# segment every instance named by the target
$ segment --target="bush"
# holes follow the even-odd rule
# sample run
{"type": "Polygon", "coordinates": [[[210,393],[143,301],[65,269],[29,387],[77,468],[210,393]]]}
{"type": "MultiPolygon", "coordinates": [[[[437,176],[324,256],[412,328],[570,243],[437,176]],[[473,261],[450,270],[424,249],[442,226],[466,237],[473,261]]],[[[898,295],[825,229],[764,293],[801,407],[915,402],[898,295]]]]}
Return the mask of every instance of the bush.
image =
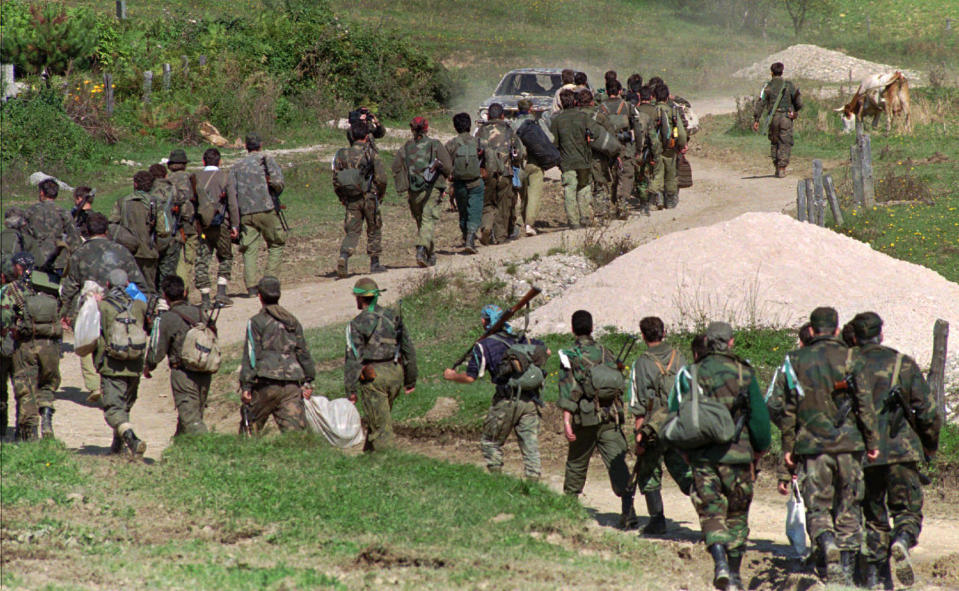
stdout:
{"type": "Polygon", "coordinates": [[[93,13],[82,8],[68,10],[61,4],[48,3],[43,5],[33,4],[28,7],[25,3],[15,0],[4,2],[0,15],[3,23],[0,47],[0,58],[5,63],[13,63],[18,69],[28,73],[37,74],[46,69],[53,75],[69,71],[77,61],[79,65],[91,57],[97,45],[97,30],[93,13]]]}

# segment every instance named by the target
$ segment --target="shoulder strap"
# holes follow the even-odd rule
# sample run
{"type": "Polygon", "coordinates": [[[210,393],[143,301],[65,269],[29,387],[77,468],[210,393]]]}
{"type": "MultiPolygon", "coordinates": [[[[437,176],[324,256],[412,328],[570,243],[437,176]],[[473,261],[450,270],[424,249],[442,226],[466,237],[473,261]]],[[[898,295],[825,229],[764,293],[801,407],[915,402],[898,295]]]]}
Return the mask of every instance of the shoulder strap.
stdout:
{"type": "Polygon", "coordinates": [[[904,354],[898,353],[896,357],[891,385],[894,388],[899,385],[900,373],[902,366],[904,354]]]}
{"type": "Polygon", "coordinates": [[[674,348],[671,353],[669,361],[665,369],[664,374],[669,370],[676,359],[677,357],[678,351],[674,348]]]}
{"type": "Polygon", "coordinates": [[[177,315],[178,316],[191,327],[195,326],[199,324],[203,324],[202,320],[198,322],[195,322],[190,319],[184,314],[181,311],[174,308],[171,308],[169,311],[177,315]]]}
{"type": "Polygon", "coordinates": [[[617,107],[616,115],[620,115],[624,106],[627,103],[621,99],[620,98],[620,103],[618,109],[617,107]]]}

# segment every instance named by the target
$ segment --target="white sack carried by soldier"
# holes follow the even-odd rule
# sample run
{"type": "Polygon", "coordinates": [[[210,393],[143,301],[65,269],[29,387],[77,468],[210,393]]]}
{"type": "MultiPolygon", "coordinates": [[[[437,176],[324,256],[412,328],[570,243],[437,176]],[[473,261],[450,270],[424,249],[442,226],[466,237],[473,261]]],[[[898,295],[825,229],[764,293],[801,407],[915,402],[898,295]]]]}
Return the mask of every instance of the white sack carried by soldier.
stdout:
{"type": "Polygon", "coordinates": [[[360,417],[355,405],[345,398],[330,400],[325,397],[316,395],[304,400],[305,412],[308,424],[313,432],[322,434],[332,446],[346,448],[362,444],[364,440],[363,432],[361,428],[360,417]]]}

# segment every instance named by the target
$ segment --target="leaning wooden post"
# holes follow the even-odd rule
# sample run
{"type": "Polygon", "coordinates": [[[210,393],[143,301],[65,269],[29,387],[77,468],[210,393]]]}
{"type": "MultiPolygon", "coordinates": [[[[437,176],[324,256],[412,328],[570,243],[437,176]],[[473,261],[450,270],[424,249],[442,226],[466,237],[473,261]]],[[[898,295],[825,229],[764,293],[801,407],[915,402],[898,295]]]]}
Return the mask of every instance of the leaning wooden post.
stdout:
{"type": "Polygon", "coordinates": [[[806,220],[807,222],[815,224],[816,222],[815,202],[813,180],[811,179],[804,179],[805,190],[806,206],[807,207],[806,220]]]}
{"type": "Polygon", "coordinates": [[[806,203],[805,182],[801,178],[797,183],[797,220],[801,222],[806,221],[806,217],[807,211],[806,203]]]}
{"type": "Polygon", "coordinates": [[[861,153],[859,144],[856,142],[850,148],[850,164],[853,186],[853,201],[855,205],[860,207],[864,205],[863,200],[863,189],[862,166],[861,153]]]}
{"type": "Polygon", "coordinates": [[[112,75],[106,72],[103,77],[105,105],[105,111],[108,116],[112,116],[114,109],[114,91],[112,81],[112,75]]]}
{"type": "Polygon", "coordinates": [[[934,326],[934,339],[932,360],[927,379],[931,390],[935,397],[938,410],[943,421],[946,422],[945,393],[945,370],[949,327],[949,323],[942,319],[937,319],[934,326]]]}
{"type": "Polygon", "coordinates": [[[181,55],[181,68],[184,79],[188,79],[189,75],[189,58],[185,55],[181,55]]]}
{"type": "Polygon", "coordinates": [[[162,87],[164,91],[169,91],[170,87],[171,79],[171,65],[168,63],[164,63],[162,66],[163,73],[162,74],[162,87]]]}
{"type": "Polygon", "coordinates": [[[143,90],[143,102],[149,104],[151,99],[150,97],[152,89],[153,74],[152,71],[144,71],[143,90]]]}
{"type": "Polygon", "coordinates": [[[205,55],[200,55],[198,59],[199,66],[202,67],[206,66],[207,59],[205,55]]]}
{"type": "Polygon", "coordinates": [[[868,208],[874,207],[875,201],[874,175],[871,151],[871,142],[869,134],[863,136],[861,147],[860,145],[862,164],[861,168],[863,192],[863,205],[868,208]]]}
{"type": "Polygon", "coordinates": [[[813,159],[813,177],[815,201],[815,208],[816,214],[815,223],[820,226],[824,226],[824,213],[825,205],[823,181],[823,166],[822,161],[818,159],[813,159]]]}
{"type": "Polygon", "coordinates": [[[126,20],[127,14],[126,0],[116,0],[115,4],[116,8],[116,17],[120,20],[126,20]]]}
{"type": "Polygon", "coordinates": [[[823,178],[826,195],[828,199],[835,226],[842,226],[844,222],[842,213],[839,204],[832,177],[827,173],[823,178]]]}

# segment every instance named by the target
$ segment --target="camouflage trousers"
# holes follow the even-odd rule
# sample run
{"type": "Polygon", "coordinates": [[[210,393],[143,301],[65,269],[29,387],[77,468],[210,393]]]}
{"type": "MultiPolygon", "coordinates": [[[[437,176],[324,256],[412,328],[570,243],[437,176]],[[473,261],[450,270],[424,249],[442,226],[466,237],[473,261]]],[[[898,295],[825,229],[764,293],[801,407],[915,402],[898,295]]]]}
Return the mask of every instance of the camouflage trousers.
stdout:
{"type": "Polygon", "coordinates": [[[181,257],[182,243],[177,240],[172,240],[165,250],[160,253],[160,257],[158,262],[155,287],[158,287],[166,277],[176,275],[181,257]]]}
{"type": "Polygon", "coordinates": [[[418,192],[408,191],[408,202],[411,214],[416,224],[417,234],[415,245],[425,247],[430,255],[434,251],[434,234],[439,223],[443,207],[442,189],[431,187],[427,190],[418,192]]]}
{"type": "Polygon", "coordinates": [[[804,457],[800,483],[800,488],[806,508],[806,526],[810,539],[815,541],[821,533],[830,532],[834,534],[837,546],[842,550],[859,552],[862,535],[861,511],[860,504],[863,498],[862,452],[832,453],[804,457]]]}
{"type": "Polygon", "coordinates": [[[4,355],[0,355],[0,437],[5,436],[8,423],[9,382],[12,377],[12,358],[4,355]]]}
{"type": "Polygon", "coordinates": [[[501,397],[494,399],[484,421],[480,446],[488,469],[493,472],[502,470],[503,456],[502,447],[510,433],[515,432],[524,464],[524,474],[527,478],[538,479],[541,473],[541,462],[538,441],[540,417],[536,404],[530,400],[501,397]]]}
{"type": "Polygon", "coordinates": [[[542,200],[545,174],[544,170],[536,164],[528,163],[523,169],[521,178],[522,182],[522,187],[520,190],[521,216],[524,224],[533,227],[537,219],[542,200]]]}
{"type": "Polygon", "coordinates": [[[661,156],[657,159],[649,185],[648,190],[666,195],[677,195],[679,190],[678,185],[677,173],[678,165],[677,160],[678,152],[673,149],[669,150],[664,150],[661,156]]]}
{"type": "Polygon", "coordinates": [[[612,168],[608,159],[604,156],[593,153],[590,175],[591,173],[592,202],[594,213],[597,217],[609,218],[613,215],[611,198],[610,194],[611,172],[612,168]]]}
{"type": "Polygon", "coordinates": [[[635,478],[640,492],[644,494],[661,490],[663,472],[662,467],[665,462],[667,470],[684,494],[688,495],[693,485],[692,473],[688,464],[676,450],[660,442],[653,447],[645,449],[644,453],[637,459],[635,478]]]}
{"type": "Polygon", "coordinates": [[[593,212],[591,193],[591,173],[589,169],[571,170],[562,172],[561,180],[564,192],[564,205],[569,225],[574,228],[592,224],[593,212]]]}
{"type": "Polygon", "coordinates": [[[393,404],[402,392],[404,376],[402,366],[389,361],[372,363],[375,376],[373,382],[359,383],[359,397],[365,419],[367,430],[364,451],[382,451],[393,447],[395,440],[391,412],[393,404]]]}
{"type": "Polygon", "coordinates": [[[614,421],[606,421],[594,426],[574,426],[576,440],[569,443],[564,480],[564,493],[576,495],[581,494],[586,481],[589,463],[594,450],[598,448],[603,462],[608,472],[613,492],[618,496],[633,493],[629,489],[629,469],[626,462],[627,444],[621,428],[614,421]]]}
{"type": "Polygon", "coordinates": [[[635,149],[634,144],[628,144],[619,158],[613,162],[610,169],[611,186],[610,190],[611,208],[610,215],[620,219],[627,219],[629,200],[633,192],[635,180],[635,149]]]}
{"type": "Polygon", "coordinates": [[[39,409],[45,407],[54,408],[54,394],[60,385],[59,358],[59,341],[52,339],[35,339],[20,343],[12,357],[13,385],[18,411],[18,426],[26,428],[39,426],[39,409]]]}
{"type": "Polygon", "coordinates": [[[177,427],[174,435],[206,433],[208,430],[203,418],[213,374],[193,372],[175,368],[170,369],[170,380],[173,399],[178,415],[177,427]]]}
{"type": "Polygon", "coordinates": [[[482,231],[488,240],[504,243],[507,239],[512,229],[516,199],[516,193],[513,188],[511,175],[507,174],[489,176],[485,181],[482,220],[482,231]]]}
{"type": "Polygon", "coordinates": [[[481,179],[475,187],[469,187],[467,182],[454,180],[452,185],[459,218],[459,226],[464,239],[470,234],[476,233],[481,228],[485,188],[485,183],[481,179]]]}
{"type": "Polygon", "coordinates": [[[717,543],[724,545],[731,556],[738,556],[744,553],[749,532],[748,523],[748,514],[753,496],[753,478],[751,464],[721,464],[710,462],[696,462],[691,465],[693,480],[691,499],[699,517],[702,534],[707,547],[717,543]]]}
{"type": "Polygon", "coordinates": [[[241,225],[245,230],[242,235],[239,250],[243,257],[244,271],[244,283],[247,289],[251,288],[256,286],[260,278],[257,267],[257,258],[261,244],[265,243],[268,251],[267,261],[264,275],[278,276],[279,268],[286,239],[286,233],[282,228],[280,219],[274,210],[241,215],[241,225]]]}
{"type": "Polygon", "coordinates": [[[130,412],[137,399],[140,376],[107,376],[101,374],[102,403],[105,421],[118,435],[122,435],[125,431],[132,429],[130,422],[130,412]]]}
{"type": "Polygon", "coordinates": [[[198,237],[194,234],[185,236],[185,241],[180,250],[180,256],[177,262],[176,273],[184,282],[186,286],[190,285],[191,280],[195,275],[195,264],[197,259],[198,245],[198,237]]]}
{"type": "Polygon", "coordinates": [[[345,203],[344,231],[345,235],[341,244],[340,257],[348,257],[353,255],[359,242],[364,223],[366,224],[367,246],[367,254],[371,256],[379,256],[382,252],[382,217],[375,199],[366,197],[345,203]]]}
{"type": "Polygon", "coordinates": [[[254,433],[259,433],[264,429],[267,421],[272,416],[277,426],[281,432],[307,430],[307,424],[300,386],[295,382],[285,382],[259,379],[252,387],[251,420],[254,433]]]}
{"type": "Polygon", "coordinates": [[[217,268],[217,276],[229,282],[232,276],[233,255],[230,237],[230,229],[226,223],[219,226],[206,228],[203,236],[197,236],[195,240],[196,247],[195,284],[198,289],[203,289],[212,287],[211,269],[213,260],[215,254],[218,263],[217,268]]]}
{"type": "Polygon", "coordinates": [[[884,561],[889,558],[889,550],[891,539],[901,532],[907,533],[914,544],[921,532],[923,495],[916,462],[910,462],[869,467],[864,468],[865,491],[862,507],[865,520],[865,557],[872,562],[884,561]],[[890,515],[892,519],[892,528],[889,523],[890,515]]]}
{"type": "Polygon", "coordinates": [[[769,126],[768,137],[771,143],[770,154],[775,167],[784,167],[788,165],[791,153],[791,149],[794,143],[793,134],[793,121],[783,112],[778,112],[772,118],[769,126]]]}

